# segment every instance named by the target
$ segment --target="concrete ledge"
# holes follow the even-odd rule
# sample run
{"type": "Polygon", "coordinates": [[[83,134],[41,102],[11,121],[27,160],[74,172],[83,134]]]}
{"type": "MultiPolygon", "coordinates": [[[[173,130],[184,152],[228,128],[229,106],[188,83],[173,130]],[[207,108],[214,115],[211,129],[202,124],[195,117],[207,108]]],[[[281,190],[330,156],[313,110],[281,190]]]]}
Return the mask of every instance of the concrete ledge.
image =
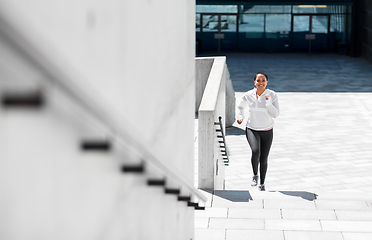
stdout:
{"type": "Polygon", "coordinates": [[[195,85],[195,112],[197,112],[200,106],[205,88],[207,83],[210,72],[211,71],[214,60],[214,58],[195,58],[195,80],[196,78],[195,85]]]}
{"type": "Polygon", "coordinates": [[[234,91],[229,71],[226,64],[226,57],[199,57],[195,59],[195,77],[196,81],[195,82],[195,112],[198,112],[199,108],[201,104],[204,92],[214,63],[215,59],[225,59],[225,67],[224,71],[225,71],[226,90],[226,94],[225,109],[226,109],[225,116],[223,116],[226,120],[226,126],[232,126],[235,120],[235,91],[234,91]]]}
{"type": "Polygon", "coordinates": [[[226,86],[221,85],[225,85],[225,81],[224,76],[225,71],[226,57],[216,57],[214,60],[206,85],[203,95],[203,97],[199,108],[199,112],[202,111],[215,111],[217,103],[219,96],[220,89],[226,86]]]}
{"type": "Polygon", "coordinates": [[[222,128],[225,128],[225,119],[226,87],[226,57],[215,57],[205,88],[199,109],[198,134],[199,138],[198,145],[198,187],[202,189],[224,189],[224,170],[225,166],[223,161],[223,157],[220,150],[220,145],[217,138],[216,127],[215,123],[219,121],[219,117],[222,116],[222,128]]]}

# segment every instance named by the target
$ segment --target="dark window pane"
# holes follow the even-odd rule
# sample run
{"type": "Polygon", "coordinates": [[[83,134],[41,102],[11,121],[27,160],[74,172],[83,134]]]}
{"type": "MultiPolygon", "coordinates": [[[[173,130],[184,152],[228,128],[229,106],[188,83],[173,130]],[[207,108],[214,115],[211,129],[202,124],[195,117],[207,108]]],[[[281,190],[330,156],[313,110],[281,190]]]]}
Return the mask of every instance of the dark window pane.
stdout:
{"type": "Polygon", "coordinates": [[[289,14],[266,14],[266,38],[280,38],[286,35],[288,35],[291,30],[291,15],[289,14]]]}
{"type": "Polygon", "coordinates": [[[235,15],[221,15],[221,32],[235,32],[236,34],[236,24],[237,16],[235,15]]]}
{"type": "Polygon", "coordinates": [[[203,16],[202,21],[203,32],[214,31],[212,32],[218,31],[218,15],[201,15],[203,16]]]}
{"type": "Polygon", "coordinates": [[[322,16],[324,15],[319,16],[313,15],[312,18],[312,33],[328,33],[328,16],[322,16]]]}
{"type": "Polygon", "coordinates": [[[347,15],[341,14],[332,14],[330,17],[330,32],[343,32],[345,28],[346,16],[347,15]]]}
{"type": "Polygon", "coordinates": [[[245,38],[263,38],[264,34],[264,14],[242,14],[240,15],[239,24],[239,33],[243,33],[245,38]]]}
{"type": "Polygon", "coordinates": [[[294,16],[293,28],[293,32],[309,32],[309,16],[294,16]]]}

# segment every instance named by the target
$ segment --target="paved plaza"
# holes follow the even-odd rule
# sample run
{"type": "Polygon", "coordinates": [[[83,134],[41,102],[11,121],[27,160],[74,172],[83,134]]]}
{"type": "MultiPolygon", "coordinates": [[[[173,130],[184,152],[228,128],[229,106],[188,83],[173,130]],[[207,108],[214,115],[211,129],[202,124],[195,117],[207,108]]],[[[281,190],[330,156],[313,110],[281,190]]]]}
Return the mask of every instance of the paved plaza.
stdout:
{"type": "MultiPolygon", "coordinates": [[[[269,79],[268,88],[278,92],[281,114],[276,120],[274,131],[274,139],[269,158],[269,165],[266,181],[266,192],[261,192],[255,187],[250,186],[252,172],[250,162],[250,149],[245,136],[245,122],[241,125],[236,124],[226,129],[226,139],[230,154],[230,163],[226,170],[226,190],[210,192],[199,190],[209,198],[206,211],[196,211],[195,224],[196,240],[221,239],[233,240],[246,239],[291,240],[322,239],[333,240],[372,239],[372,65],[361,59],[332,54],[311,55],[307,54],[229,54],[226,59],[236,95],[237,103],[245,91],[253,88],[253,77],[257,71],[267,72],[269,79]]],[[[197,162],[197,118],[195,125],[196,166],[197,162]]]]}

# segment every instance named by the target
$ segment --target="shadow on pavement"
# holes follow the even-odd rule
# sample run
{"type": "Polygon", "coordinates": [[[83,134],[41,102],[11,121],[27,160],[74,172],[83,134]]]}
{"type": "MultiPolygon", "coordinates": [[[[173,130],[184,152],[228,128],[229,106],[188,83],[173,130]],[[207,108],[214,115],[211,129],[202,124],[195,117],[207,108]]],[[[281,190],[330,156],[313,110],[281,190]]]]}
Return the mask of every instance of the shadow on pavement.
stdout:
{"type": "Polygon", "coordinates": [[[277,191],[285,195],[297,197],[301,197],[303,199],[310,201],[316,200],[317,198],[317,194],[309,192],[303,191],[277,191]]]}
{"type": "Polygon", "coordinates": [[[229,190],[215,190],[214,193],[214,195],[225,199],[234,202],[248,202],[251,200],[253,200],[251,195],[249,191],[245,191],[229,190]]]}
{"type": "Polygon", "coordinates": [[[245,135],[245,130],[234,126],[230,126],[232,127],[227,127],[226,129],[226,133],[227,137],[229,135],[245,135]]]}

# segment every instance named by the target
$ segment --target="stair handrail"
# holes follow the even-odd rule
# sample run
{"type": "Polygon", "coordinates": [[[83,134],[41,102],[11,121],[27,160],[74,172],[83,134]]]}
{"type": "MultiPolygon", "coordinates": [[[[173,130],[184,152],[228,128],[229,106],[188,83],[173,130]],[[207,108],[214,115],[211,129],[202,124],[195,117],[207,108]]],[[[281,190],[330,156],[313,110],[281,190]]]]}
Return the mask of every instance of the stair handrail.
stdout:
{"type": "Polygon", "coordinates": [[[219,121],[218,123],[220,127],[221,131],[221,133],[224,145],[226,152],[226,156],[229,163],[229,153],[228,148],[226,142],[224,131],[223,127],[222,118],[223,117],[219,116],[219,121]]]}
{"type": "Polygon", "coordinates": [[[17,28],[15,23],[11,24],[4,16],[5,14],[0,10],[0,34],[9,45],[13,46],[13,49],[26,58],[33,64],[50,78],[42,78],[52,82],[84,109],[88,111],[91,115],[95,117],[110,130],[113,138],[118,144],[126,149],[127,147],[125,143],[128,142],[134,147],[141,151],[143,155],[143,161],[161,171],[164,175],[175,183],[181,185],[178,187],[187,189],[189,193],[194,195],[201,201],[206,202],[207,198],[200,193],[197,189],[186,181],[182,173],[174,167],[172,169],[158,160],[154,153],[150,151],[126,129],[136,129],[131,126],[124,130],[123,125],[129,126],[129,124],[118,124],[114,119],[109,112],[105,111],[105,108],[87,94],[67,76],[58,64],[54,64],[52,59],[47,57],[48,56],[32,39],[24,37],[24,35],[21,30],[17,28]]]}

